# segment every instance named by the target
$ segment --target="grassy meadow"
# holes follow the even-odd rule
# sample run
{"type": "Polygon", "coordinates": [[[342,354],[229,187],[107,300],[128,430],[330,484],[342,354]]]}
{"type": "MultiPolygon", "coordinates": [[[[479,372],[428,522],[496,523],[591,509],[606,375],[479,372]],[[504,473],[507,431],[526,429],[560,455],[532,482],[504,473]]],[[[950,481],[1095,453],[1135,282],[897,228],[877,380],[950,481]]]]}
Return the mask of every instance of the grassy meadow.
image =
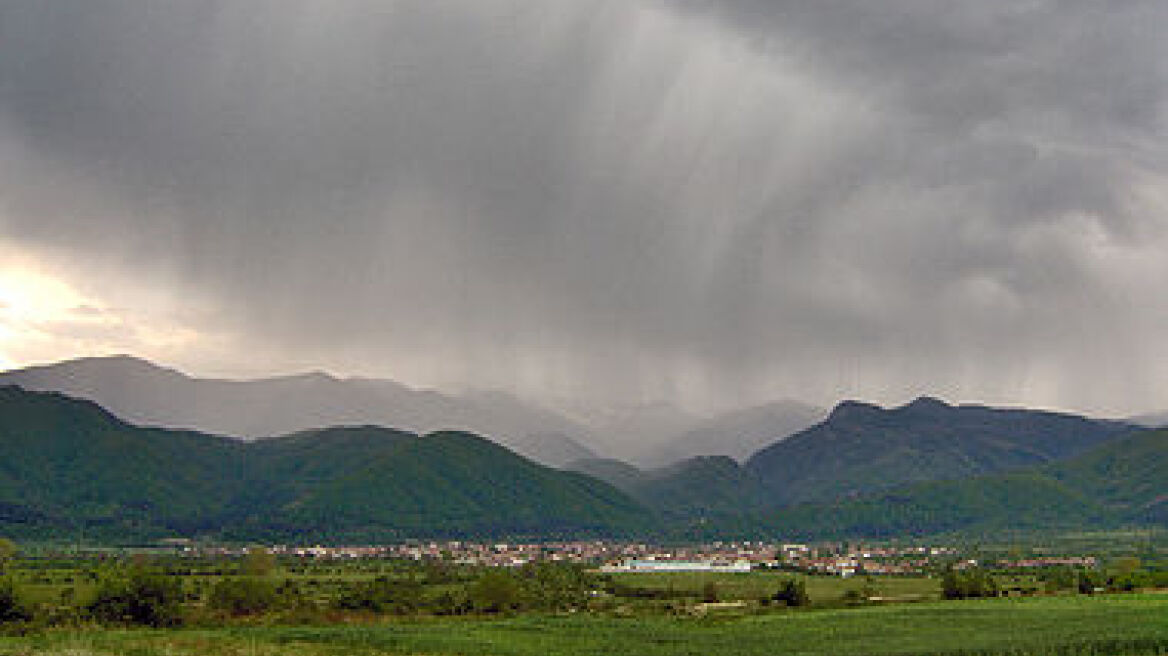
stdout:
{"type": "Polygon", "coordinates": [[[1100,654],[1168,655],[1168,594],[1130,594],[1126,595],[1067,596],[883,605],[865,607],[698,616],[670,616],[526,615],[493,619],[454,618],[378,621],[338,626],[269,627],[245,626],[167,630],[131,629],[54,630],[29,636],[0,638],[0,654],[16,656],[83,656],[116,655],[217,656],[415,654],[477,656],[595,656],[615,654],[752,656],[766,654],[947,654],[1072,655],[1100,654]]]}
{"type": "MultiPolygon", "coordinates": [[[[620,573],[611,575],[615,581],[630,588],[664,592],[663,596],[700,597],[711,583],[719,600],[736,601],[753,601],[772,594],[780,582],[791,575],[783,572],[753,571],[745,573],[672,572],[647,574],[643,573],[620,573]]],[[[923,577],[867,577],[803,576],[809,596],[816,605],[838,605],[846,600],[845,595],[850,591],[867,597],[876,596],[893,601],[919,601],[940,599],[941,591],[938,579],[923,577]]]]}
{"type": "Polygon", "coordinates": [[[1126,558],[1097,571],[1038,572],[1002,571],[986,574],[999,585],[985,598],[955,600],[943,577],[808,576],[770,570],[741,573],[602,573],[584,566],[547,563],[508,568],[401,560],[311,561],[275,558],[262,549],[241,558],[109,557],[10,560],[0,581],[0,656],[190,656],[343,655],[514,656],[856,654],[891,655],[1168,655],[1168,602],[1161,562],[1126,558]],[[1146,575],[1139,587],[1126,586],[1134,579],[1119,568],[1126,563],[1146,575]],[[807,593],[797,603],[779,594],[794,582],[807,593]]]}

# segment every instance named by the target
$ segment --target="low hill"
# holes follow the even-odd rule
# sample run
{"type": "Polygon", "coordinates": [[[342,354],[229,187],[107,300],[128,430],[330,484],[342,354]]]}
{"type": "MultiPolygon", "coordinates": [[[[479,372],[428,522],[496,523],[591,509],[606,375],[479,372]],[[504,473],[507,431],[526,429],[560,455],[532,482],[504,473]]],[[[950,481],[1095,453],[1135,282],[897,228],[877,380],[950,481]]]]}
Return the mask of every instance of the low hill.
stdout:
{"type": "Polygon", "coordinates": [[[362,378],[338,378],[321,372],[248,380],[198,378],[130,356],[82,358],[0,373],[0,384],[14,384],[30,390],[59,392],[94,401],[118,417],[135,424],[194,430],[250,440],[336,425],[375,424],[420,433],[442,430],[463,430],[484,435],[532,459],[554,466],[578,459],[596,456],[580,442],[589,434],[588,429],[552,411],[528,404],[509,394],[498,392],[472,392],[459,396],[414,389],[391,380],[362,378]]]}
{"type": "Polygon", "coordinates": [[[717,515],[736,515],[758,510],[761,506],[762,490],[758,482],[734,460],[726,456],[696,456],[660,469],[642,470],[621,461],[605,459],[585,460],[570,464],[568,468],[604,481],[623,491],[650,508],[671,519],[698,518],[717,515]]]}
{"type": "Polygon", "coordinates": [[[654,471],[637,489],[633,496],[670,517],[701,517],[713,515],[740,515],[758,509],[762,493],[759,482],[733,459],[726,456],[697,456],[663,469],[654,471]]]}
{"type": "Polygon", "coordinates": [[[864,494],[910,482],[968,477],[1037,465],[1078,454],[1110,438],[1134,430],[1129,424],[1050,412],[1019,409],[999,409],[973,405],[955,406],[924,396],[904,406],[890,409],[852,401],[839,404],[824,422],[759,451],[746,462],[746,469],[764,485],[768,503],[775,506],[836,499],[864,494]]]}
{"type": "Polygon", "coordinates": [[[0,532],[16,535],[75,536],[81,533],[100,539],[129,539],[172,534],[204,534],[253,539],[260,536],[352,540],[381,536],[614,534],[654,525],[651,514],[626,495],[598,480],[536,464],[484,438],[462,432],[444,432],[424,436],[372,426],[342,427],[307,432],[250,443],[193,432],[138,427],[121,421],[92,402],[8,386],[0,388],[0,532]]]}
{"type": "Polygon", "coordinates": [[[648,513],[625,495],[605,483],[583,475],[551,469],[529,461],[484,438],[467,433],[441,432],[402,441],[358,467],[286,499],[276,513],[288,533],[328,536],[340,534],[375,539],[424,535],[568,535],[582,532],[599,534],[633,530],[650,524],[648,513]]]}
{"type": "Polygon", "coordinates": [[[950,481],[937,481],[905,486],[865,497],[822,504],[808,504],[787,508],[757,519],[756,528],[763,525],[780,534],[821,538],[854,536],[875,537],[919,536],[943,533],[989,534],[1005,530],[1042,531],[1065,529],[1081,530],[1145,524],[1168,527],[1168,430],[1140,432],[1112,440],[1071,459],[1002,474],[950,481]]]}

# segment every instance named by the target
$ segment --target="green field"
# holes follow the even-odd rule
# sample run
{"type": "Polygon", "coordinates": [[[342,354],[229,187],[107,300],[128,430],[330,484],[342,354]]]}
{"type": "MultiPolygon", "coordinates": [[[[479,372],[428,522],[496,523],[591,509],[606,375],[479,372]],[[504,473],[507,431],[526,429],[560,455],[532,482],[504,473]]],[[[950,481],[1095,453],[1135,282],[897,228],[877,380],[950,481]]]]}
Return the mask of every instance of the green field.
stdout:
{"type": "MultiPolygon", "coordinates": [[[[625,573],[612,575],[615,581],[630,587],[661,591],[672,591],[680,595],[692,597],[700,596],[704,587],[712,581],[720,600],[732,601],[737,600],[754,601],[774,593],[780,581],[792,575],[784,572],[754,572],[747,573],[709,573],[705,572],[653,573],[625,573]]],[[[842,578],[831,576],[804,576],[809,596],[815,605],[835,605],[842,602],[847,591],[870,593],[865,595],[905,601],[940,599],[940,587],[938,579],[921,577],[860,577],[842,578]]]]}
{"type": "Polygon", "coordinates": [[[1008,654],[1016,656],[1035,654],[1168,654],[1168,594],[1039,597],[1035,598],[906,604],[843,609],[774,612],[721,617],[686,617],[524,616],[494,620],[472,619],[435,619],[321,627],[239,627],[210,629],[53,631],[26,637],[0,638],[0,654],[28,656],[68,655],[73,656],[107,655],[168,656],[399,654],[525,656],[639,654],[652,655],[871,654],[1008,654]]]}

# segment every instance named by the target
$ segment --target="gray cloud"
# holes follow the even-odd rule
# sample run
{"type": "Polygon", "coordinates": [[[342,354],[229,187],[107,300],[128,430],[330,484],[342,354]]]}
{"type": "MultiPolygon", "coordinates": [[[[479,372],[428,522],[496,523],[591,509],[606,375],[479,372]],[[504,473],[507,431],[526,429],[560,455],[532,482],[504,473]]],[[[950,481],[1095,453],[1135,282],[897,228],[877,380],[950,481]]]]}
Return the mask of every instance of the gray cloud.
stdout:
{"type": "MultiPolygon", "coordinates": [[[[560,395],[673,399],[702,409],[786,395],[826,403],[843,395],[895,400],[917,393],[1120,412],[1163,406],[1155,391],[1168,381],[1168,304],[1156,290],[1168,272],[1159,255],[1167,245],[1166,48],[1156,29],[1168,16],[1162,3],[977,3],[959,7],[918,2],[406,2],[220,2],[179,5],[112,1],[6,3],[0,12],[0,228],[8,241],[51,258],[95,296],[132,283],[192,309],[187,320],[197,329],[234,336],[242,359],[260,344],[267,360],[395,376],[410,382],[454,382],[560,395]]],[[[229,354],[211,348],[187,355],[190,365],[223,368],[229,354]]]]}

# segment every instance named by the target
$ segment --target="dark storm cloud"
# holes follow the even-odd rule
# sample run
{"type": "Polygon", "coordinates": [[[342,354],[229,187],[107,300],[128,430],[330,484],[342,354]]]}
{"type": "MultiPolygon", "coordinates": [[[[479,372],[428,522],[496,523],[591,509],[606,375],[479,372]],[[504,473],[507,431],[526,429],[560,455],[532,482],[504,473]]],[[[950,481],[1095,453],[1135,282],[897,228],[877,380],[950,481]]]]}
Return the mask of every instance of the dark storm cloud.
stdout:
{"type": "Polygon", "coordinates": [[[5,239],[72,263],[77,280],[96,289],[133,278],[210,308],[198,326],[344,371],[600,396],[666,396],[697,405],[721,405],[785,394],[825,403],[845,394],[891,400],[918,392],[1123,411],[1159,405],[1153,389],[1168,380],[1162,346],[1168,306],[1149,282],[1165,277],[1165,118],[1168,51],[1156,30],[1168,17],[1160,3],[699,2],[352,2],[335,6],[274,0],[248,3],[18,2],[0,8],[0,223],[5,239]]]}

